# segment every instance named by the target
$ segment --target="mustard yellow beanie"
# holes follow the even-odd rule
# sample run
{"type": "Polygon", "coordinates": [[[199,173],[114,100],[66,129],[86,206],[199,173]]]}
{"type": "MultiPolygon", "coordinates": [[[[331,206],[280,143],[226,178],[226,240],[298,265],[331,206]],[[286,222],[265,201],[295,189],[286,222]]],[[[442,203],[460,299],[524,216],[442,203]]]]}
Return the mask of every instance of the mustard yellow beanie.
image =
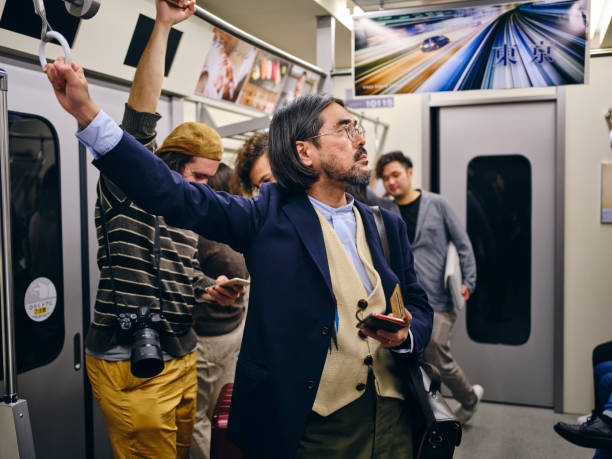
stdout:
{"type": "Polygon", "coordinates": [[[172,151],[187,155],[196,156],[219,161],[221,160],[223,149],[222,141],[218,133],[206,124],[193,122],[185,122],[180,125],[171,132],[166,138],[161,146],[155,151],[158,155],[163,152],[172,151]]]}

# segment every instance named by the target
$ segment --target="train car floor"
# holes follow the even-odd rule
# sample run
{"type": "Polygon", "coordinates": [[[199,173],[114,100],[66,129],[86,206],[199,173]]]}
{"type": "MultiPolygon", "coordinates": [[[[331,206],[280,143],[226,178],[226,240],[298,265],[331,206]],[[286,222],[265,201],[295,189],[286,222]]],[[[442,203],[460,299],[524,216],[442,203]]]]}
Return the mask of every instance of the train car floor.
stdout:
{"type": "MultiPolygon", "coordinates": [[[[465,426],[461,446],[455,450],[454,459],[589,459],[593,457],[594,450],[576,446],[564,440],[554,432],[553,425],[559,421],[570,423],[577,423],[576,419],[578,415],[556,413],[550,409],[482,402],[469,424],[465,426]]],[[[458,404],[453,400],[448,400],[450,406],[454,409],[458,404]]]]}

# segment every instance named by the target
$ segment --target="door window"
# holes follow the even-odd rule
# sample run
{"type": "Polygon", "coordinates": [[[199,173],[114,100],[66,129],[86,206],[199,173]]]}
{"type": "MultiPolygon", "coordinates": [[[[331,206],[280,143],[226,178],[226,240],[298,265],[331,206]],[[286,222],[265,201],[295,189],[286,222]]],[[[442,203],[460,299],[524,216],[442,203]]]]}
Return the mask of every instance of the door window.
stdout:
{"type": "Polygon", "coordinates": [[[42,117],[9,111],[9,146],[11,205],[10,214],[12,230],[12,263],[14,286],[15,343],[17,359],[17,369],[19,373],[47,364],[58,356],[64,343],[63,263],[62,258],[59,153],[59,146],[56,132],[51,124],[42,117]]]}
{"type": "Polygon", "coordinates": [[[532,190],[531,167],[528,159],[522,155],[477,156],[468,164],[467,195],[467,231],[473,247],[477,265],[477,286],[466,307],[467,331],[472,340],[483,343],[518,345],[525,343],[529,338],[531,326],[531,227],[532,190]]]}

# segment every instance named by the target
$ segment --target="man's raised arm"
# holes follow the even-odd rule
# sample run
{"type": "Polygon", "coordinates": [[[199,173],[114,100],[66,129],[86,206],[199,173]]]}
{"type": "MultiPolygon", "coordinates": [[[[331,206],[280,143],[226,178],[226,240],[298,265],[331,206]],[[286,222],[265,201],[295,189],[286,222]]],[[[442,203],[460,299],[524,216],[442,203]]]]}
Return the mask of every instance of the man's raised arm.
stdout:
{"type": "MultiPolygon", "coordinates": [[[[142,111],[155,112],[161,92],[168,35],[172,26],[191,16],[195,9],[195,1],[189,0],[179,0],[175,2],[180,8],[173,7],[163,0],[158,0],[157,5],[158,10],[155,27],[138,66],[128,102],[135,110],[142,111]]],[[[67,67],[64,57],[60,57],[53,63],[46,65],[44,70],[53,87],[56,97],[63,108],[75,118],[81,127],[87,127],[98,114],[100,110],[89,96],[86,79],[82,68],[75,63],[67,67]]]]}
{"type": "Polygon", "coordinates": [[[244,252],[248,246],[250,239],[257,231],[259,220],[254,201],[244,198],[215,192],[205,185],[189,183],[179,174],[170,170],[165,163],[123,130],[93,102],[88,92],[87,83],[82,68],[75,64],[68,66],[63,58],[59,58],[55,62],[46,66],[45,70],[60,104],[69,113],[74,116],[83,129],[78,134],[78,138],[89,147],[96,159],[93,164],[132,200],[149,213],[163,216],[168,224],[176,227],[190,229],[207,238],[228,244],[238,252],[244,252]]]}
{"type": "Polygon", "coordinates": [[[185,0],[180,0],[177,7],[173,6],[164,0],[157,0],[156,6],[157,10],[155,24],[149,40],[141,57],[135,74],[128,101],[128,105],[135,110],[141,112],[155,113],[160,96],[163,82],[167,44],[170,31],[173,26],[189,18],[195,12],[195,1],[185,0]]]}

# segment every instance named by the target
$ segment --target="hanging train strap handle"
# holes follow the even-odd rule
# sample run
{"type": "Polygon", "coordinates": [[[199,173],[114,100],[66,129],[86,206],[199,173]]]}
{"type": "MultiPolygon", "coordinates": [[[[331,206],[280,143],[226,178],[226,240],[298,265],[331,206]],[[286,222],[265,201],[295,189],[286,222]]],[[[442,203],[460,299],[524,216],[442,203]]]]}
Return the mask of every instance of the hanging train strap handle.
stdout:
{"type": "MultiPolygon", "coordinates": [[[[42,22],[41,41],[39,47],[39,58],[42,69],[47,63],[45,49],[47,43],[53,40],[57,41],[63,47],[67,65],[71,65],[71,52],[69,44],[62,34],[53,30],[46,18],[46,12],[44,4],[44,0],[33,0],[34,8],[37,15],[40,16],[42,22]]],[[[64,0],[66,8],[71,15],[87,19],[93,17],[98,11],[100,7],[100,0],[64,0]]]]}
{"type": "Polygon", "coordinates": [[[65,6],[67,10],[72,16],[79,17],[85,19],[89,19],[93,17],[98,11],[100,7],[100,0],[64,0],[65,6]]]}
{"type": "Polygon", "coordinates": [[[43,0],[33,0],[34,7],[36,14],[40,16],[42,22],[41,41],[39,47],[39,58],[41,66],[43,69],[47,63],[45,51],[46,43],[55,40],[60,43],[64,51],[67,65],[71,66],[71,52],[67,41],[62,34],[53,30],[48,22],[46,18],[46,12],[43,0]]]}

